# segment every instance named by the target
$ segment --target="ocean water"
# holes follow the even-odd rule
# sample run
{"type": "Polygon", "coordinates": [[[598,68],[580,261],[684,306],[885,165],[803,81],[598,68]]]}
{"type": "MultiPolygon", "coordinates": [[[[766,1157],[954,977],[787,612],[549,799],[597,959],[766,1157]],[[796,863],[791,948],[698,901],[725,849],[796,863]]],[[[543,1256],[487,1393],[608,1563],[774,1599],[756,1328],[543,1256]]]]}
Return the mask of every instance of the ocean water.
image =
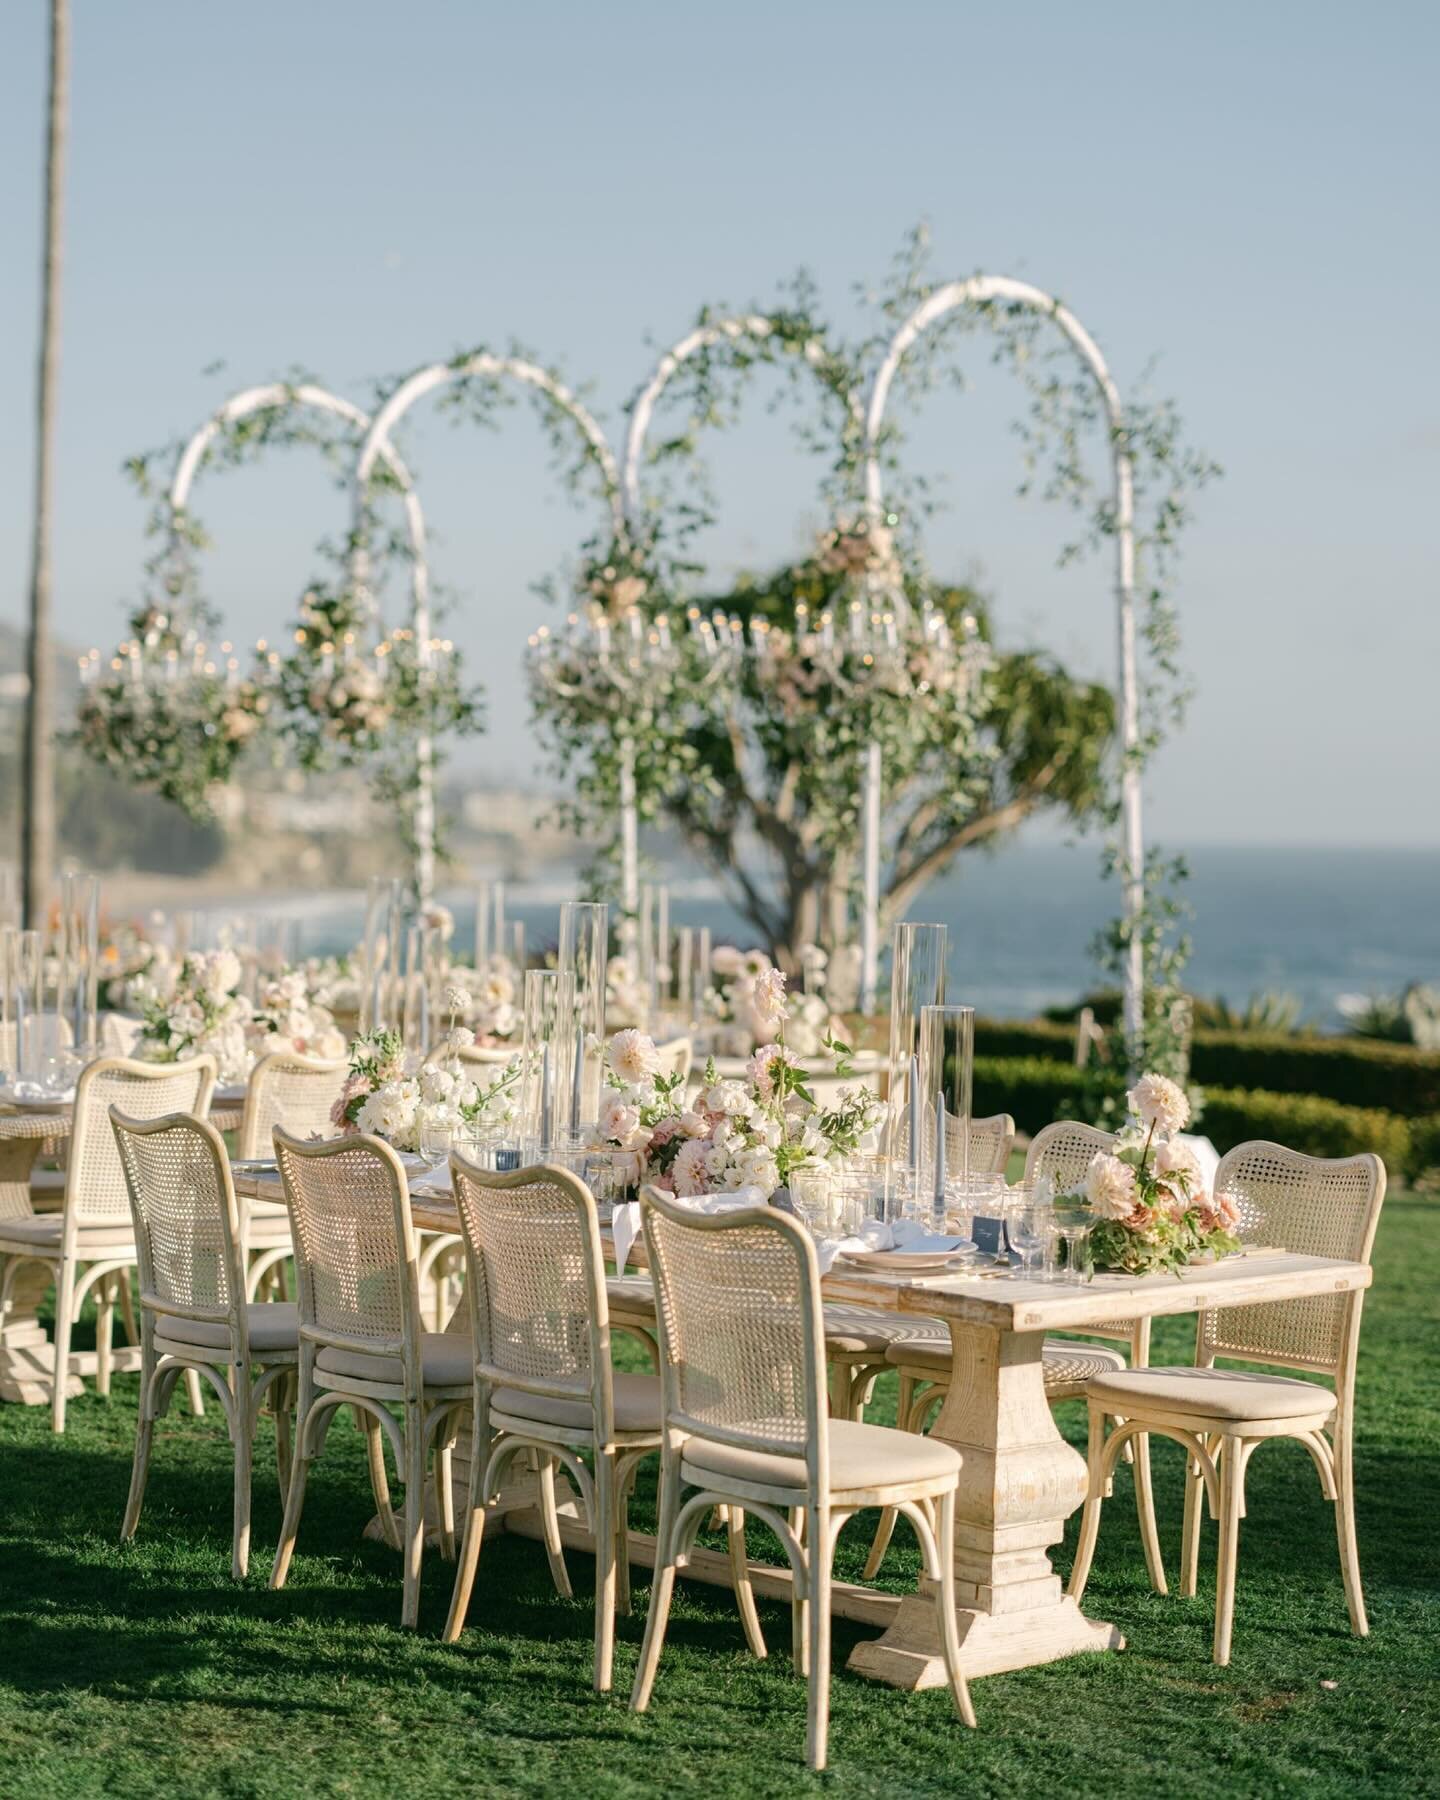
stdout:
{"type": "MultiPolygon", "coordinates": [[[[1305,1019],[1325,1030],[1341,1026],[1335,1003],[1341,994],[1395,992],[1416,979],[1440,983],[1440,851],[1355,851],[1203,847],[1187,853],[1192,877],[1181,889],[1195,916],[1189,925],[1194,947],[1186,981],[1193,991],[1239,1004],[1263,990],[1290,993],[1301,1002],[1305,1019]]],[[[1118,909],[1118,888],[1101,880],[1095,846],[1021,845],[990,855],[972,854],[920,898],[911,916],[943,922],[951,929],[950,993],[992,1016],[1027,1017],[1048,1005],[1071,1001],[1099,981],[1089,943],[1118,909]]],[[[718,939],[750,945],[757,937],[711,876],[677,868],[670,876],[673,923],[710,924],[718,939]]],[[[294,895],[275,906],[297,921],[301,952],[347,949],[360,933],[360,896],[294,895]]],[[[569,872],[557,869],[508,889],[508,911],[526,921],[534,951],[555,943],[557,903],[574,890],[569,872]]],[[[457,887],[442,896],[457,914],[457,945],[468,950],[472,928],[472,890],[457,887]]]]}

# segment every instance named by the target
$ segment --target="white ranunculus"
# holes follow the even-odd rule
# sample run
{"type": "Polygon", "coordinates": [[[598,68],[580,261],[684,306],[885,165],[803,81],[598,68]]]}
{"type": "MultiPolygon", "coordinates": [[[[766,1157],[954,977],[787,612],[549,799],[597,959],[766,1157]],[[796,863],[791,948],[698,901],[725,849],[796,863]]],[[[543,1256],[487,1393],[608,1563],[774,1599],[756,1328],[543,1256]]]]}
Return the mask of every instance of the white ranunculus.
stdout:
{"type": "Polygon", "coordinates": [[[641,1132],[641,1119],[639,1109],[618,1098],[601,1110],[598,1123],[599,1133],[602,1138],[624,1149],[630,1149],[641,1132]]]}
{"type": "Polygon", "coordinates": [[[681,1114],[678,1121],[681,1132],[686,1138],[694,1140],[706,1137],[709,1133],[709,1122],[702,1114],[690,1108],[681,1114]]]}
{"type": "Polygon", "coordinates": [[[655,1074],[659,1067],[659,1057],[654,1040],[647,1034],[630,1027],[617,1033],[610,1039],[609,1054],[610,1066],[616,1075],[630,1084],[639,1084],[655,1074]]]}
{"type": "Polygon", "coordinates": [[[1096,1217],[1109,1220],[1124,1220],[1134,1210],[1138,1196],[1135,1168],[1118,1158],[1102,1151],[1097,1153],[1090,1163],[1085,1180],[1085,1195],[1096,1217]]]}
{"type": "Polygon", "coordinates": [[[1190,1118],[1190,1106],[1184,1091],[1171,1079],[1155,1073],[1145,1073],[1127,1095],[1127,1102],[1132,1113],[1148,1127],[1152,1126],[1166,1136],[1183,1130],[1190,1118]]]}

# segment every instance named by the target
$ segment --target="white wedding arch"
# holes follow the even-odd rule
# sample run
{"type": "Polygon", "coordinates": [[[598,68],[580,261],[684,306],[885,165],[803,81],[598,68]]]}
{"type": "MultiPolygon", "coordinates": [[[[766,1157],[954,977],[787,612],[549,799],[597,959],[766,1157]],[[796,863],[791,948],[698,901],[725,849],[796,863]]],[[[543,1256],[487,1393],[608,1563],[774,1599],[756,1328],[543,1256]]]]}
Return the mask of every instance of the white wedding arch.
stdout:
{"type": "MultiPolygon", "coordinates": [[[[615,533],[623,537],[624,521],[618,469],[612,451],[598,423],[578,399],[553,373],[524,358],[481,351],[457,361],[430,364],[405,379],[375,412],[356,455],[351,481],[352,513],[351,584],[358,597],[368,596],[371,571],[368,544],[368,495],[377,460],[390,461],[389,438],[394,427],[417,401],[446,387],[473,377],[510,379],[541,394],[575,424],[598,469],[615,533]]],[[[414,833],[416,846],[415,884],[421,907],[429,904],[434,888],[436,828],[433,739],[423,731],[417,741],[414,833]]],[[[423,578],[412,587],[412,626],[421,670],[432,664],[431,625],[428,579],[423,578]]]]}
{"type": "Polygon", "coordinates": [[[1100,396],[1109,429],[1113,495],[1113,530],[1116,552],[1115,586],[1118,642],[1118,694],[1121,734],[1122,873],[1125,915],[1130,931],[1125,964],[1124,1023],[1127,1043],[1139,1046],[1143,1022],[1143,951],[1138,926],[1144,903],[1144,853],[1140,751],[1140,720],[1135,611],[1134,467],[1127,440],[1126,419],[1118,388],[1094,339],[1079,320],[1054,296],[1014,278],[981,274],[939,286],[912,311],[894,335],[872,380],[865,410],[865,499],[870,520],[877,525],[885,514],[879,444],[886,403],[905,354],[925,330],[961,307],[995,301],[1015,303],[1053,321],[1091,376],[1100,396]]]}

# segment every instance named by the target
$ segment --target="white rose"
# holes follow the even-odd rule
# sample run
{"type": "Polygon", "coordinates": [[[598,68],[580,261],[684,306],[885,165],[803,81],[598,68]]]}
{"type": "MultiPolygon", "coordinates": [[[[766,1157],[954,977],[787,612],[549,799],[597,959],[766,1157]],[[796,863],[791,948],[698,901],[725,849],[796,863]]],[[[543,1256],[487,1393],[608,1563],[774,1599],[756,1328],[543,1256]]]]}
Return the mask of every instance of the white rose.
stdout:
{"type": "Polygon", "coordinates": [[[720,1081],[705,1091],[702,1102],[709,1112],[740,1118],[748,1117],[753,1109],[752,1101],[743,1083],[731,1079],[720,1081]]]}
{"type": "Polygon", "coordinates": [[[1085,1194],[1093,1213],[1099,1218],[1110,1220],[1124,1220],[1133,1211],[1138,1197],[1135,1170],[1131,1165],[1106,1152],[1097,1152],[1088,1168],[1085,1181],[1085,1194]]]}
{"type": "Polygon", "coordinates": [[[599,1130],[601,1137],[626,1149],[630,1148],[641,1129],[641,1121],[639,1109],[618,1099],[602,1110],[599,1120],[599,1130]]]}
{"type": "Polygon", "coordinates": [[[708,1137],[710,1128],[708,1120],[697,1111],[690,1109],[681,1114],[678,1121],[681,1132],[686,1138],[694,1140],[708,1137]]]}
{"type": "Polygon", "coordinates": [[[1167,1135],[1183,1130],[1190,1118],[1190,1106],[1184,1091],[1173,1081],[1159,1074],[1145,1073],[1127,1094],[1127,1102],[1133,1115],[1147,1126],[1152,1126],[1161,1133],[1167,1135]]]}

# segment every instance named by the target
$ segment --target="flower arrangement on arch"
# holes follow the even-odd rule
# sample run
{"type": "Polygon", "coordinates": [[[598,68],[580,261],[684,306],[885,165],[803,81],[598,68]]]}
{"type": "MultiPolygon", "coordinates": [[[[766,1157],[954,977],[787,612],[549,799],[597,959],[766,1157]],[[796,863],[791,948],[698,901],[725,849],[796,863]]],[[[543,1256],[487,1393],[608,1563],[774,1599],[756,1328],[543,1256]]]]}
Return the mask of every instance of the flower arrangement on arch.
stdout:
{"type": "Polygon", "coordinates": [[[1143,1074],[1127,1094],[1129,1117],[1111,1152],[1096,1152],[1080,1188],[1065,1198],[1091,1215],[1090,1254],[1094,1267],[1134,1274],[1178,1272],[1203,1253],[1218,1259],[1239,1249],[1236,1207],[1228,1195],[1208,1192],[1199,1162],[1190,1148],[1178,1140],[1190,1116],[1189,1100],[1176,1082],[1154,1072],[1143,1074]]]}

